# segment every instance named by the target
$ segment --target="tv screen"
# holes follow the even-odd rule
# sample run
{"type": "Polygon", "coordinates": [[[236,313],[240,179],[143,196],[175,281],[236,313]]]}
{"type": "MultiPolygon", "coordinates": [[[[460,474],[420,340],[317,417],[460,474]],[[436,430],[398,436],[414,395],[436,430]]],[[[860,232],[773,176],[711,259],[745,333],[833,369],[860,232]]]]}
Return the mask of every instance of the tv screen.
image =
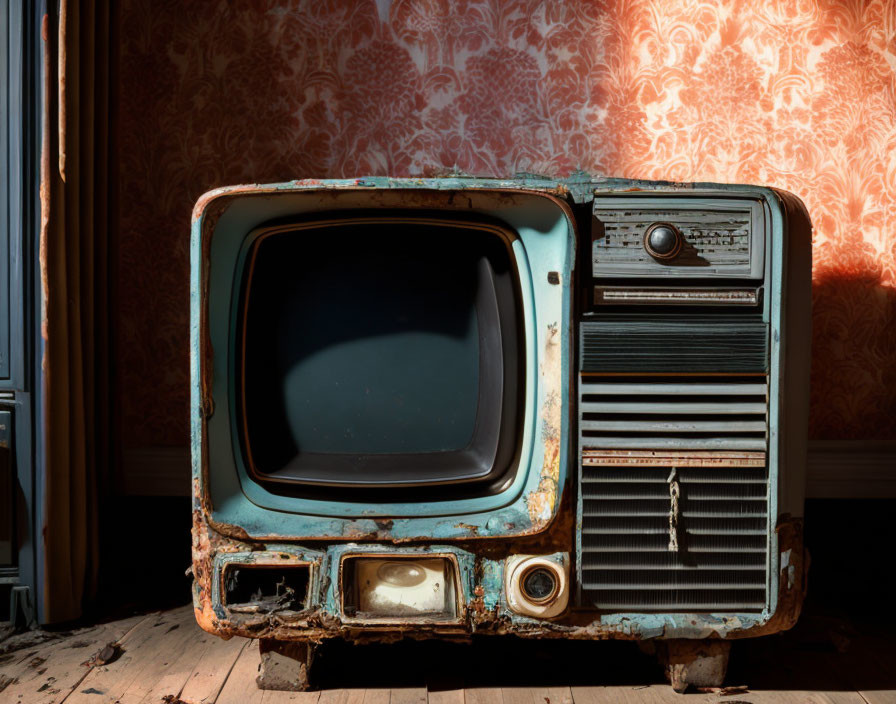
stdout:
{"type": "Polygon", "coordinates": [[[257,235],[248,253],[243,279],[238,370],[242,399],[240,416],[245,461],[253,478],[274,483],[384,487],[492,481],[508,472],[514,459],[522,393],[519,296],[509,232],[485,225],[415,217],[378,218],[324,221],[268,228],[257,235]]]}

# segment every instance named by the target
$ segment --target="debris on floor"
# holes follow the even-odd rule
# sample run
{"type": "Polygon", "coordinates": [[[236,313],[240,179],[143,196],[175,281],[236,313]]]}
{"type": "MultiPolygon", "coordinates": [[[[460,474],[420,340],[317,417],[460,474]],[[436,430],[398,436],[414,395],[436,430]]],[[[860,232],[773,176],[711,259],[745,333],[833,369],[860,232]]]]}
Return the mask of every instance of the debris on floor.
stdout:
{"type": "Polygon", "coordinates": [[[89,659],[81,664],[84,666],[89,667],[105,665],[114,662],[121,654],[123,650],[120,644],[116,642],[111,642],[102,648],[89,659]]]}
{"type": "Polygon", "coordinates": [[[18,679],[14,677],[8,677],[4,675],[0,674],[0,692],[1,692],[11,685],[17,684],[18,679]]]}
{"type": "MultiPolygon", "coordinates": [[[[697,691],[701,693],[712,694],[716,694],[719,696],[730,696],[738,694],[745,694],[749,692],[749,689],[747,685],[739,685],[735,686],[715,687],[696,687],[697,691]]],[[[734,704],[734,702],[729,702],[725,704],[734,704]]]]}

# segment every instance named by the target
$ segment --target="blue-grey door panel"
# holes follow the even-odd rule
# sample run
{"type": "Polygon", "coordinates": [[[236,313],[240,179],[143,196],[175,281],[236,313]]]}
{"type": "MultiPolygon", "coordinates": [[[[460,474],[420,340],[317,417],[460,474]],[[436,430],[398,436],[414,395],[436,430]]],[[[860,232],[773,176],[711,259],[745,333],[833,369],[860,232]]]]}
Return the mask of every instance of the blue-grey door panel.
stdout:
{"type": "Polygon", "coordinates": [[[5,2],[0,7],[0,78],[0,146],[0,163],[5,186],[0,188],[0,379],[10,379],[10,319],[12,312],[10,282],[11,244],[10,229],[12,221],[10,210],[10,186],[15,175],[12,171],[13,164],[10,158],[10,110],[12,106],[9,53],[7,38],[9,34],[9,16],[5,2]]]}

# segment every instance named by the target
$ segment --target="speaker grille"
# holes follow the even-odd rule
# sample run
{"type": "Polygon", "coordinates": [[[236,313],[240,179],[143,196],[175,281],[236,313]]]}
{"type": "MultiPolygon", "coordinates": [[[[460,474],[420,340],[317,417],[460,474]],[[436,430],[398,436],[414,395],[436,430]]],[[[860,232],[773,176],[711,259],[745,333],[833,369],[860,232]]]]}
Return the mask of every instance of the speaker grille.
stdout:
{"type": "Polygon", "coordinates": [[[672,373],[765,373],[768,366],[768,328],[759,315],[690,315],[686,317],[652,314],[627,314],[617,316],[602,314],[600,320],[588,320],[580,324],[581,371],[588,373],[635,373],[645,370],[672,373]]]}
{"type": "Polygon", "coordinates": [[[767,429],[767,381],[765,376],[615,376],[582,376],[579,387],[581,458],[581,602],[604,611],[726,611],[749,612],[761,611],[766,605],[768,521],[767,429]]]}
{"type": "Polygon", "coordinates": [[[581,477],[582,505],[581,538],[581,602],[603,611],[653,612],[718,611],[757,612],[765,608],[767,596],[768,482],[763,453],[746,453],[741,457],[715,458],[711,456],[667,457],[660,453],[605,454],[594,450],[584,451],[581,477]],[[676,466],[676,463],[724,461],[722,466],[676,466]],[[636,462],[614,466],[611,461],[636,462]],[[651,466],[638,466],[637,461],[644,462],[651,466]]]}

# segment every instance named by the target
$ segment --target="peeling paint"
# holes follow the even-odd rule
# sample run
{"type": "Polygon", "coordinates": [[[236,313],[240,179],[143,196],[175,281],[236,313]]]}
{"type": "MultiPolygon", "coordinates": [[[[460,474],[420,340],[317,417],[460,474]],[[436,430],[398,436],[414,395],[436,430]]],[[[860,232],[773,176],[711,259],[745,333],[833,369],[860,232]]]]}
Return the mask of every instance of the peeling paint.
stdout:
{"type": "Polygon", "coordinates": [[[563,409],[561,401],[562,363],[559,328],[557,323],[551,323],[547,328],[540,367],[540,373],[545,389],[545,398],[541,409],[542,429],[542,440],[544,447],[544,457],[537,489],[527,496],[527,505],[530,521],[534,526],[543,525],[552,519],[557,502],[560,473],[560,460],[561,432],[563,409]]]}
{"type": "MultiPolygon", "coordinates": [[[[202,197],[194,213],[191,306],[194,477],[199,478],[196,500],[207,509],[208,521],[230,537],[259,540],[390,540],[397,543],[431,539],[481,539],[497,536],[527,536],[543,531],[555,517],[565,482],[567,446],[560,442],[564,420],[563,400],[567,392],[569,333],[571,325],[569,275],[574,257],[575,220],[567,202],[568,189],[555,181],[534,177],[510,180],[451,177],[446,179],[347,179],[336,181],[298,181],[267,186],[245,185],[216,190],[202,197]],[[216,266],[215,242],[227,237],[227,222],[244,236],[249,218],[276,216],[271,209],[284,198],[288,200],[287,212],[304,198],[317,210],[329,211],[352,204],[357,207],[445,209],[450,204],[486,215],[523,218],[508,224],[518,232],[523,281],[546,282],[549,271],[557,274],[559,285],[528,287],[523,295],[531,320],[554,320],[546,338],[541,330],[526,331],[551,353],[548,365],[532,347],[527,351],[532,382],[525,386],[530,397],[527,416],[529,439],[524,439],[523,468],[501,494],[437,503],[442,516],[430,516],[435,506],[425,503],[382,505],[303,501],[274,494],[253,481],[240,479],[239,485],[218,489],[226,501],[214,500],[209,474],[209,455],[224,447],[219,439],[208,445],[209,432],[228,420],[227,371],[216,358],[216,349],[227,351],[229,342],[208,332],[215,318],[208,309],[217,276],[229,276],[233,266],[224,262],[216,266]]],[[[214,478],[218,484],[241,471],[218,468],[214,478]]]]}
{"type": "Polygon", "coordinates": [[[575,497],[567,472],[571,343],[570,287],[576,230],[570,204],[585,202],[594,190],[691,189],[695,184],[636,183],[577,174],[563,182],[528,175],[515,179],[476,179],[455,175],[440,179],[361,178],[324,181],[309,179],[268,186],[246,185],[218,189],[202,196],[193,212],[193,264],[191,294],[193,493],[193,599],[198,623],[206,630],[225,638],[239,636],[316,642],[338,636],[360,642],[432,637],[466,641],[473,633],[514,634],[523,637],[582,639],[622,639],[741,638],[782,631],[794,625],[803,601],[807,565],[800,518],[780,517],[769,562],[773,599],[765,612],[708,614],[604,614],[591,610],[571,610],[551,621],[523,617],[508,610],[504,593],[504,560],[511,554],[575,553],[575,497]],[[316,199],[310,213],[354,205],[389,208],[401,203],[413,208],[502,213],[537,200],[556,217],[543,227],[521,235],[521,258],[527,262],[538,292],[529,291],[527,355],[533,360],[528,445],[532,460],[515,490],[484,508],[473,502],[434,513],[431,506],[349,505],[337,502],[307,512],[266,507],[239,482],[214,495],[209,479],[209,451],[231,452],[226,443],[209,446],[208,429],[226,415],[226,380],[215,374],[216,352],[227,346],[209,333],[208,300],[216,273],[228,267],[214,264],[213,243],[221,223],[236,222],[234,212],[255,198],[266,207],[290,198],[316,199]],[[340,556],[351,550],[377,554],[399,551],[410,556],[446,552],[456,557],[461,587],[462,615],[457,623],[433,623],[424,618],[374,625],[354,622],[341,614],[340,556]],[[224,605],[220,597],[220,566],[228,559],[262,560],[278,553],[287,561],[308,560],[315,565],[307,609],[243,614],[224,605]],[[565,261],[543,261],[560,243],[567,249],[565,261]]]}
{"type": "Polygon", "coordinates": [[[487,557],[474,551],[489,545],[478,540],[466,544],[467,549],[444,545],[421,545],[400,547],[401,554],[427,556],[449,552],[455,556],[460,574],[462,619],[455,624],[437,623],[418,618],[388,624],[364,625],[340,616],[339,558],[345,554],[395,554],[396,547],[385,544],[333,544],[308,547],[292,544],[242,543],[216,533],[197,510],[194,514],[193,536],[194,608],[201,628],[225,638],[235,636],[319,642],[328,638],[340,637],[362,642],[390,642],[404,637],[419,638],[435,636],[464,641],[474,634],[515,635],[528,638],[560,638],[582,640],[623,639],[627,640],[722,638],[728,640],[771,634],[794,626],[804,597],[807,562],[802,542],[802,520],[782,517],[777,528],[781,557],[781,572],[793,572],[793,581],[782,579],[774,613],[715,614],[700,613],[604,614],[587,610],[574,610],[550,621],[523,617],[508,610],[503,588],[504,557],[487,557]],[[292,561],[303,560],[314,563],[317,576],[310,587],[308,608],[302,611],[245,614],[229,611],[217,595],[220,559],[237,554],[252,554],[245,560],[264,560],[283,553],[292,561]]]}

